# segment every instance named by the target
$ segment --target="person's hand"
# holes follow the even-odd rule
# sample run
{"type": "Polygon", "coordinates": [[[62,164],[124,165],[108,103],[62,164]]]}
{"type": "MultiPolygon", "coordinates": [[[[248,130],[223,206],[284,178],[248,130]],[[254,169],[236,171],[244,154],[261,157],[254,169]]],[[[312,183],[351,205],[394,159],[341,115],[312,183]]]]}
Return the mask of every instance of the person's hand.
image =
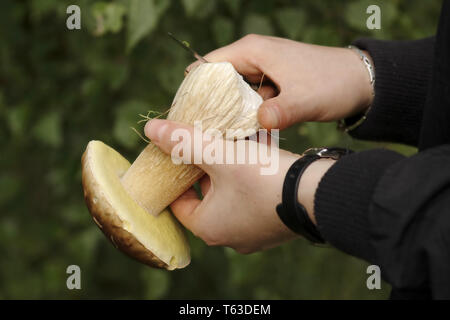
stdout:
{"type": "MultiPolygon", "coordinates": [[[[258,118],[261,125],[267,129],[278,128],[282,129],[297,122],[314,121],[335,121],[362,112],[369,106],[372,100],[372,90],[367,70],[356,53],[346,48],[327,47],[302,43],[280,38],[256,35],[249,35],[227,46],[213,51],[205,56],[206,60],[210,62],[228,61],[251,83],[259,84],[264,74],[265,81],[259,91],[265,101],[259,109],[258,118]]],[[[188,67],[188,71],[199,62],[195,62],[188,67]]]]}
{"type": "MultiPolygon", "coordinates": [[[[279,152],[278,169],[274,170],[272,175],[262,175],[260,169],[272,164],[243,164],[209,164],[204,161],[198,165],[207,173],[199,182],[204,199],[200,200],[195,190],[191,188],[170,205],[174,214],[181,223],[209,245],[219,245],[231,247],[241,253],[248,253],[275,246],[297,236],[281,222],[276,212],[276,205],[281,202],[282,187],[286,172],[291,165],[300,156],[274,147],[269,147],[271,159],[276,159],[271,152],[279,152]]],[[[194,138],[194,128],[173,121],[152,119],[148,122],[145,128],[145,134],[165,153],[170,154],[181,143],[171,135],[177,129],[184,129],[194,138]]],[[[300,200],[313,216],[313,200],[315,189],[321,177],[332,164],[319,163],[316,169],[306,171],[300,182],[302,189],[306,192],[301,192],[300,200]]],[[[201,150],[192,146],[190,152],[183,152],[182,156],[183,161],[192,163],[197,151],[197,159],[204,159],[204,149],[218,137],[210,140],[204,138],[201,150]]],[[[261,144],[252,140],[244,141],[248,155],[248,150],[261,144]]],[[[234,155],[236,143],[232,142],[234,155]]],[[[314,162],[311,167],[315,166],[314,162]]]]}

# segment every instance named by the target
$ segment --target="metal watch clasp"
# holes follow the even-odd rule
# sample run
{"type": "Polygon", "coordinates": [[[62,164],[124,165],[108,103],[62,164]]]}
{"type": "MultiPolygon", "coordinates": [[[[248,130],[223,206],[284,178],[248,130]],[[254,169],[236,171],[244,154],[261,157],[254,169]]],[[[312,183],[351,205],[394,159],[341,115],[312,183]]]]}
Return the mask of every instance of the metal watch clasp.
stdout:
{"type": "Polygon", "coordinates": [[[330,158],[334,160],[337,160],[341,158],[341,157],[350,153],[352,153],[352,151],[348,149],[335,147],[331,148],[325,147],[318,148],[316,147],[314,148],[310,148],[304,151],[302,155],[316,155],[322,158],[330,158]]]}

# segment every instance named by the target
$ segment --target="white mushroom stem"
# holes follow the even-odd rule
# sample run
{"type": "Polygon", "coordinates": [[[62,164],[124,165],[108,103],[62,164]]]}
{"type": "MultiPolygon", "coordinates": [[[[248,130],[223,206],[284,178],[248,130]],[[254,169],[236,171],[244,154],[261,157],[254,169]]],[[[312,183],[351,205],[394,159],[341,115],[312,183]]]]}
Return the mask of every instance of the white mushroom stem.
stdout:
{"type": "Polygon", "coordinates": [[[201,169],[193,165],[184,165],[186,164],[175,165],[172,161],[171,157],[165,154],[157,147],[154,144],[150,143],[141,153],[123,177],[122,182],[125,189],[134,200],[152,214],[157,215],[180,195],[196,182],[204,173],[201,169]]]}
{"type": "MultiPolygon", "coordinates": [[[[202,126],[203,130],[214,128],[223,132],[227,129],[258,130],[259,126],[257,119],[257,110],[263,99],[243,80],[230,63],[223,62],[221,63],[206,63],[202,64],[188,74],[179,88],[173,102],[167,119],[194,125],[194,121],[202,120],[202,126]]],[[[164,153],[151,142],[142,152],[122,178],[123,186],[135,201],[153,215],[157,215],[198,180],[205,173],[195,165],[174,164],[170,156],[164,153]]],[[[238,139],[246,136],[237,136],[238,139]]]]}

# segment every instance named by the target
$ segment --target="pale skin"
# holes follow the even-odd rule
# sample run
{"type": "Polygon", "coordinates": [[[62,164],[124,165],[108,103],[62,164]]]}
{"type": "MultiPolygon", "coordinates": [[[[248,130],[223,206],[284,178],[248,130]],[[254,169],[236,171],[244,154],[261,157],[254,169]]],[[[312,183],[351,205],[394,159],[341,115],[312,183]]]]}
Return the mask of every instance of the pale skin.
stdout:
{"type": "MultiPolygon", "coordinates": [[[[265,129],[284,128],[296,123],[308,121],[333,121],[363,112],[372,102],[373,94],[367,71],[356,53],[348,49],[312,45],[279,38],[254,35],[249,35],[225,47],[213,51],[204,57],[210,62],[229,61],[250,82],[259,84],[264,73],[264,82],[259,91],[264,100],[258,112],[258,120],[265,129]]],[[[281,202],[281,194],[284,178],[289,167],[300,156],[280,149],[280,167],[275,175],[260,175],[259,164],[243,165],[203,164],[199,165],[207,174],[199,181],[204,199],[199,199],[194,189],[190,189],[171,204],[171,209],[179,221],[209,245],[218,245],[230,247],[241,253],[249,253],[276,246],[297,236],[281,222],[275,210],[276,205],[281,202]]],[[[313,223],[317,223],[314,212],[314,196],[320,180],[333,164],[334,160],[322,159],[313,163],[308,167],[300,180],[298,198],[299,202],[304,205],[313,223]]],[[[172,149],[178,142],[171,140],[171,134],[176,128],[194,129],[183,124],[165,120],[150,120],[145,127],[145,134],[166,153],[170,154],[172,149]]],[[[187,67],[188,72],[198,62],[187,67]]]]}

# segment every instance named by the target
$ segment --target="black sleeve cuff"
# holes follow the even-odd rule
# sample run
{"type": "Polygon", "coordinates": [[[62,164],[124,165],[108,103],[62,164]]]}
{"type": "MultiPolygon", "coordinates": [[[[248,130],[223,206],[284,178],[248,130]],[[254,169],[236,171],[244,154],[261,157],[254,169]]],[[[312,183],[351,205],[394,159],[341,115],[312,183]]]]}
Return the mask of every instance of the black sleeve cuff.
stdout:
{"type": "MultiPolygon", "coordinates": [[[[423,111],[426,100],[428,85],[431,75],[434,41],[435,37],[412,41],[388,41],[369,39],[359,39],[352,44],[363,50],[367,50],[370,54],[374,63],[375,75],[375,97],[371,108],[364,123],[349,133],[356,138],[381,141],[393,141],[416,146],[418,142],[423,111]]],[[[350,125],[359,119],[362,115],[358,115],[344,120],[350,125]]]]}
{"type": "Polygon", "coordinates": [[[377,183],[387,168],[404,157],[392,151],[381,149],[376,149],[352,154],[344,157],[339,160],[329,169],[320,182],[315,197],[315,214],[319,231],[326,241],[337,248],[349,254],[369,261],[373,260],[374,251],[371,247],[369,239],[369,231],[368,212],[372,197],[377,183]]]}

